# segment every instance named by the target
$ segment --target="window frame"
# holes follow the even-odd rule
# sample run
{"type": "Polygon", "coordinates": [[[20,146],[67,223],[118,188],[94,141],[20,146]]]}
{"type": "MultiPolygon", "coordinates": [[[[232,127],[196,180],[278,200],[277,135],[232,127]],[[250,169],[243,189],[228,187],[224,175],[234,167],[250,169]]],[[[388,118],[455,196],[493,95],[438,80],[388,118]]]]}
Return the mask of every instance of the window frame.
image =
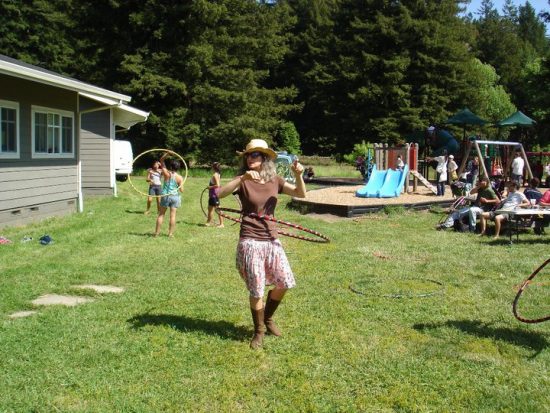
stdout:
{"type": "Polygon", "coordinates": [[[31,118],[32,154],[32,158],[43,159],[70,159],[75,157],[75,119],[74,112],[34,105],[31,108],[31,118]],[[62,152],[58,153],[40,152],[36,152],[36,114],[45,114],[47,118],[49,115],[59,116],[59,124],[54,126],[59,129],[58,143],[61,147],[63,140],[63,131],[64,127],[63,122],[63,118],[70,118],[72,123],[70,140],[71,138],[71,152],[62,152]]]}
{"type": "MultiPolygon", "coordinates": [[[[20,159],[20,109],[19,102],[12,101],[6,100],[0,100],[0,108],[11,109],[15,110],[16,114],[15,119],[15,127],[16,131],[15,133],[16,147],[16,151],[12,152],[3,152],[1,146],[1,141],[0,144],[0,159],[20,159]]],[[[2,122],[1,111],[0,112],[0,123],[2,122]]]]}

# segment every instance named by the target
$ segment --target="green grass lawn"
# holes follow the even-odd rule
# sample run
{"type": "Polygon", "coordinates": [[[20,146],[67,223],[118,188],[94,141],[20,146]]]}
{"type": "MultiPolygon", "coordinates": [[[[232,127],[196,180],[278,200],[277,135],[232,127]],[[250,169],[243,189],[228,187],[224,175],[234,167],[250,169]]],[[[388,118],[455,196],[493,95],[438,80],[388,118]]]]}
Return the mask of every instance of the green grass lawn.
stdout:
{"type": "Polygon", "coordinates": [[[84,212],[23,227],[4,228],[0,233],[14,242],[0,247],[0,412],[266,412],[353,412],[358,411],[439,412],[548,412],[550,404],[550,322],[533,325],[519,323],[510,312],[516,286],[547,257],[550,236],[520,235],[520,242],[510,247],[503,236],[501,241],[453,232],[438,232],[432,229],[441,216],[432,212],[398,212],[327,223],[285,208],[289,198],[281,197],[278,217],[313,228],[333,238],[331,243],[319,245],[286,238],[284,244],[299,285],[288,294],[275,315],[284,337],[266,337],[263,351],[251,351],[248,346],[252,328],[246,290],[234,266],[238,227],[227,223],[224,229],[202,227],[204,220],[198,200],[207,178],[188,178],[175,238],[152,238],[155,216],[144,216],[145,198],[133,191],[127,182],[119,185],[119,198],[86,198],[84,212]],[[33,309],[30,301],[45,293],[84,294],[71,286],[92,283],[125,287],[124,294],[87,293],[96,301],[75,307],[39,307],[37,315],[13,320],[8,317],[12,312],[33,309]],[[404,289],[415,294],[436,291],[428,297],[392,298],[387,296],[404,289]],[[55,243],[42,247],[36,240],[43,234],[50,234],[55,243]],[[20,243],[26,234],[34,237],[34,242],[20,243]],[[352,293],[350,283],[365,294],[352,293]]]}

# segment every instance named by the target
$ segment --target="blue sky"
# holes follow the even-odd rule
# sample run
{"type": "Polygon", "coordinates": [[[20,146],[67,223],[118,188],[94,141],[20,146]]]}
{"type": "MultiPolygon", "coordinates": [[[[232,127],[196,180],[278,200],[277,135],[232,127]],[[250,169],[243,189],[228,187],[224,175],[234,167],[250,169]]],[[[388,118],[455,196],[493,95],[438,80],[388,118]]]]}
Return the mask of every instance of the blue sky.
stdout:
{"type": "MultiPolygon", "coordinates": [[[[550,11],[550,6],[547,0],[529,0],[529,2],[534,9],[536,10],[537,14],[542,11],[550,11]]],[[[467,11],[472,13],[476,17],[476,13],[479,9],[483,0],[472,0],[467,9],[467,11]]],[[[495,7],[499,13],[502,13],[502,9],[505,2],[505,0],[492,0],[495,7]]],[[[526,4],[526,0],[514,0],[513,2],[517,7],[521,6],[526,4]]]]}

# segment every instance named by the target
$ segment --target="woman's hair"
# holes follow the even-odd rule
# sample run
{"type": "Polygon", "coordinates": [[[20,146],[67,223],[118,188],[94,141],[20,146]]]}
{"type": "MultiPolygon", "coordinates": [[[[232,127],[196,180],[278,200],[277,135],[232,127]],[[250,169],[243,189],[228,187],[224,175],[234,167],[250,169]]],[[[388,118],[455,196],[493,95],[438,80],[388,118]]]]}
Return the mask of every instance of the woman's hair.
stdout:
{"type": "Polygon", "coordinates": [[[166,162],[166,168],[172,172],[175,172],[179,170],[181,166],[179,161],[177,160],[170,160],[166,162]]]}
{"type": "Polygon", "coordinates": [[[212,168],[215,172],[220,173],[221,169],[220,168],[220,164],[219,162],[215,162],[212,164],[212,168]]]}
{"type": "MultiPolygon", "coordinates": [[[[260,172],[260,176],[265,182],[269,182],[277,176],[275,162],[271,160],[264,155],[262,155],[262,164],[260,172]]],[[[247,161],[246,159],[246,155],[243,155],[240,160],[240,164],[239,171],[238,175],[243,175],[248,169],[247,161]]]]}

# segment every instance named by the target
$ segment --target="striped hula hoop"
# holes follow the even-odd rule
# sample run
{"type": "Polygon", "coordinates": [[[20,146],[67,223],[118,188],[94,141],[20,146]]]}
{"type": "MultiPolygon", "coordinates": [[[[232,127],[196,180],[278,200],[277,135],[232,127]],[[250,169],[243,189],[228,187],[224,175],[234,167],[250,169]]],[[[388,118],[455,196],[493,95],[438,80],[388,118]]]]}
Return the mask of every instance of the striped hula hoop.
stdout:
{"type": "MultiPolygon", "coordinates": [[[[254,213],[249,213],[247,216],[257,219],[273,222],[280,225],[296,229],[315,236],[315,238],[296,234],[285,231],[278,228],[277,229],[278,234],[289,237],[305,241],[320,243],[330,243],[330,238],[316,231],[307,228],[300,225],[277,219],[269,215],[261,215],[254,213]]],[[[242,219],[226,214],[228,213],[239,214],[239,217],[243,215],[242,211],[240,210],[229,208],[216,208],[216,212],[221,216],[229,220],[236,222],[242,222],[242,219]]]]}
{"type": "Polygon", "coordinates": [[[550,315],[544,317],[533,319],[529,319],[524,317],[519,314],[518,308],[518,303],[522,294],[525,289],[531,282],[540,271],[550,262],[550,257],[540,266],[522,283],[516,296],[514,300],[512,308],[514,316],[520,321],[526,323],[538,323],[550,320],[550,315]]]}

